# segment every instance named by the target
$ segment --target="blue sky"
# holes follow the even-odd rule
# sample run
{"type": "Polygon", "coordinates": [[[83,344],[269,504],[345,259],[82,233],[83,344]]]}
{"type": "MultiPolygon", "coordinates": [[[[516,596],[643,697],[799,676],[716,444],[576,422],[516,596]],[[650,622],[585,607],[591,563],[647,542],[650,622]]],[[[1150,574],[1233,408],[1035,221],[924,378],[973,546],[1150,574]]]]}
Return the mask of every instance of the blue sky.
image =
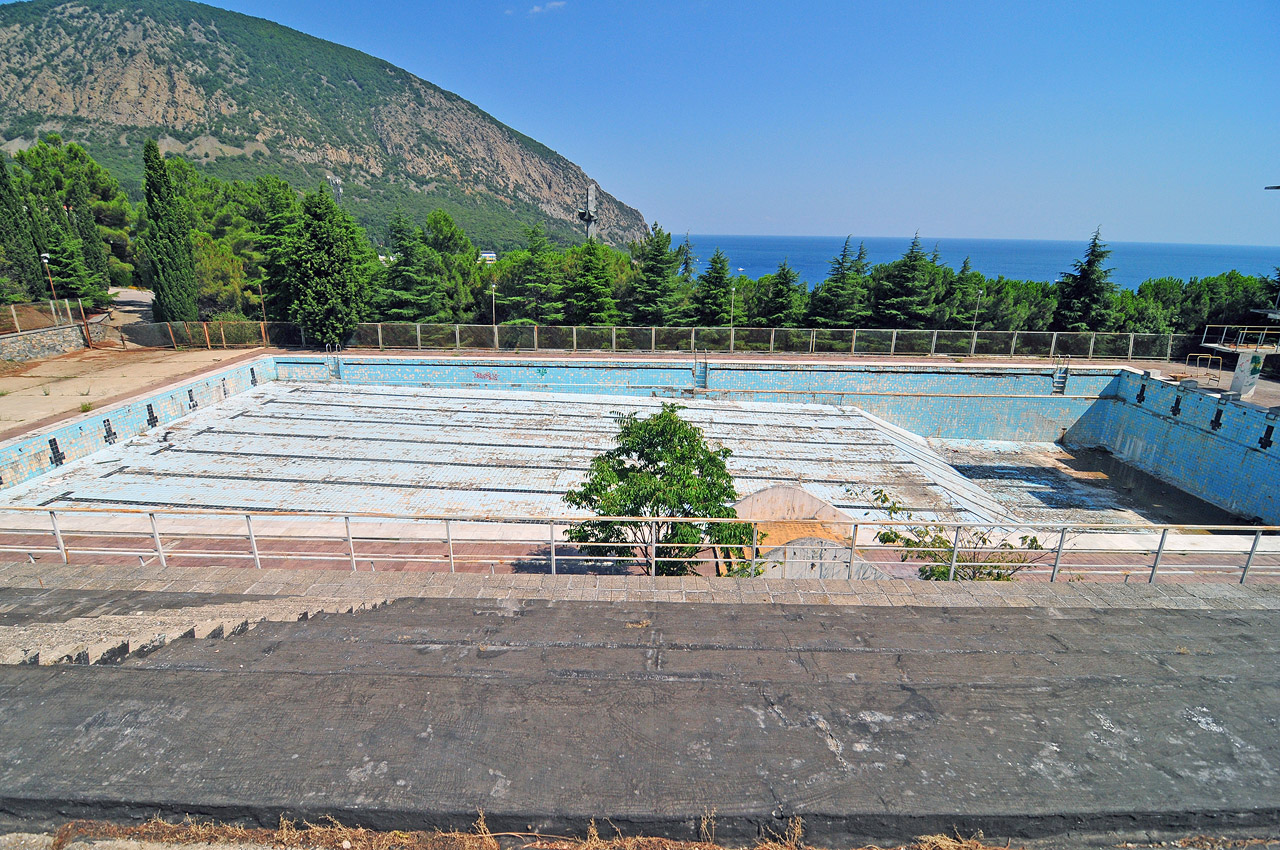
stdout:
{"type": "Polygon", "coordinates": [[[377,0],[215,0],[217,5],[270,19],[384,58],[468,99],[579,164],[607,190],[674,232],[762,234],[833,234],[1084,239],[1100,224],[1107,240],[1280,245],[1280,193],[1261,190],[1280,179],[1280,1],[1226,2],[788,2],[636,0],[443,1],[377,0]]]}

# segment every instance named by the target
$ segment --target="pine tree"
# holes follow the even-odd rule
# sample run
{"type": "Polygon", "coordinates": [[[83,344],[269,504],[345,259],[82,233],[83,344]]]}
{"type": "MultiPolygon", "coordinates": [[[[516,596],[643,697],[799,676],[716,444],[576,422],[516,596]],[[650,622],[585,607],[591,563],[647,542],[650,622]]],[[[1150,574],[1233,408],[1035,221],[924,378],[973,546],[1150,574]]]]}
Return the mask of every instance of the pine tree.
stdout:
{"type": "Polygon", "coordinates": [[[577,249],[579,263],[577,272],[569,277],[563,289],[563,320],[566,324],[586,326],[616,324],[619,315],[613,295],[613,282],[606,255],[608,249],[592,239],[577,249]]]}
{"type": "Polygon", "coordinates": [[[731,309],[736,306],[732,289],[733,285],[729,272],[729,262],[727,256],[717,247],[710,260],[707,270],[698,276],[692,296],[694,320],[698,326],[709,327],[726,327],[732,324],[730,314],[731,309]]]}
{"type": "Polygon", "coordinates": [[[752,305],[753,323],[759,326],[776,328],[795,326],[804,314],[803,305],[803,293],[800,286],[798,275],[784,259],[779,265],[777,271],[760,279],[755,292],[752,305]]]}
{"type": "Polygon", "coordinates": [[[868,281],[866,275],[868,265],[865,244],[860,244],[856,256],[851,250],[851,237],[846,239],[840,254],[833,258],[828,278],[814,290],[810,298],[808,320],[815,327],[857,328],[864,323],[870,314],[868,281]]]}
{"type": "Polygon", "coordinates": [[[198,321],[197,286],[190,238],[191,222],[189,215],[176,191],[155,140],[148,139],[144,148],[145,195],[149,227],[144,243],[151,285],[154,293],[153,310],[156,321],[198,321]]]}
{"type": "Polygon", "coordinates": [[[451,314],[444,296],[444,279],[447,274],[441,255],[424,241],[422,229],[414,228],[404,212],[397,212],[391,221],[388,247],[394,256],[387,269],[385,285],[381,295],[379,312],[383,320],[392,322],[429,323],[451,321],[451,314]]]}
{"type": "Polygon", "coordinates": [[[1100,227],[1092,236],[1084,258],[1073,263],[1074,271],[1064,273],[1058,287],[1059,293],[1057,310],[1054,316],[1053,327],[1057,331],[1080,332],[1098,332],[1110,330],[1113,323],[1116,285],[1109,279],[1111,270],[1102,267],[1111,252],[1100,239],[1100,227]]]}
{"type": "Polygon", "coordinates": [[[939,268],[922,250],[918,233],[904,256],[893,263],[877,267],[875,275],[875,304],[873,312],[873,323],[882,328],[924,328],[933,323],[941,294],[939,268]]]}
{"type": "Polygon", "coordinates": [[[286,277],[290,319],[302,328],[309,342],[316,344],[344,344],[367,314],[375,293],[371,281],[370,264],[377,261],[363,235],[348,213],[338,207],[328,192],[322,189],[304,196],[300,219],[289,235],[290,248],[286,277]]]}
{"type": "Polygon", "coordinates": [[[82,246],[80,241],[65,222],[61,221],[62,210],[50,215],[38,210],[36,216],[40,231],[45,234],[48,271],[46,286],[51,277],[54,294],[59,299],[88,298],[91,290],[88,272],[85,266],[82,246]]]}
{"type": "Polygon", "coordinates": [[[630,323],[639,326],[661,326],[666,324],[669,311],[673,305],[677,280],[676,271],[679,264],[679,252],[670,249],[671,235],[663,230],[658,223],[654,221],[650,235],[632,249],[639,266],[639,274],[631,289],[627,306],[630,323]]]}
{"type": "Polygon", "coordinates": [[[24,199],[15,186],[9,169],[8,156],[0,154],[0,248],[3,248],[4,258],[0,262],[0,276],[8,278],[15,293],[21,291],[27,299],[37,300],[43,297],[46,283],[31,225],[30,215],[24,199]]]}
{"type": "Polygon", "coordinates": [[[291,298],[288,289],[288,280],[292,234],[301,217],[301,205],[297,192],[285,181],[271,174],[257,179],[252,187],[252,201],[248,216],[256,233],[258,246],[262,254],[261,268],[265,315],[272,321],[288,321],[291,298]]]}

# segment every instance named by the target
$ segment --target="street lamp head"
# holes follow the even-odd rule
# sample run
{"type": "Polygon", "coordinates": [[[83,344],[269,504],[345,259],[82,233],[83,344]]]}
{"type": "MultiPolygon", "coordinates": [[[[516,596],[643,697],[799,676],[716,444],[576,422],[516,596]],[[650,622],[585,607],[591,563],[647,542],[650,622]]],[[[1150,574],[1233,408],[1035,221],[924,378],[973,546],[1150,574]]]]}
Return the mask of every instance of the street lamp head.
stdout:
{"type": "Polygon", "coordinates": [[[46,253],[40,253],[40,258],[45,265],[48,265],[50,258],[50,254],[46,253]]]}

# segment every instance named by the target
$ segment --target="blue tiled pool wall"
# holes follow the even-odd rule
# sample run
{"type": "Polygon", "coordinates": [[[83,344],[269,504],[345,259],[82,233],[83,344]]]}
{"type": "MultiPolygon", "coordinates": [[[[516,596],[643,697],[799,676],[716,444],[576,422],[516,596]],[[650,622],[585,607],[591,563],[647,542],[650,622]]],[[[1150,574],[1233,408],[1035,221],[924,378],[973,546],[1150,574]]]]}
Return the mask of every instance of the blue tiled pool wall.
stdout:
{"type": "Polygon", "coordinates": [[[276,379],[276,367],[272,358],[266,357],[186,383],[156,395],[114,406],[35,436],[17,440],[0,448],[0,490],[46,473],[61,465],[84,457],[157,427],[184,417],[200,407],[217,404],[229,396],[244,392],[259,384],[276,379]]]}
{"type": "Polygon", "coordinates": [[[1133,373],[1124,373],[1118,378],[1116,391],[1090,407],[1068,431],[1063,441],[1069,447],[1103,447],[1120,459],[1195,496],[1246,518],[1259,518],[1269,524],[1280,524],[1280,424],[1276,411],[1226,400],[1133,373]]]}

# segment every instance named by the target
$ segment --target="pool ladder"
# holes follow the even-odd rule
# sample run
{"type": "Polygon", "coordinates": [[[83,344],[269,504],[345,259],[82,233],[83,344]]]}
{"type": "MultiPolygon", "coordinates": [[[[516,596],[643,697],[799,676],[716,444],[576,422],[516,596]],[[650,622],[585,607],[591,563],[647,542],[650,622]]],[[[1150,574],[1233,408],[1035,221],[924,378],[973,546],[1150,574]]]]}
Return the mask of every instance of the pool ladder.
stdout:
{"type": "Polygon", "coordinates": [[[326,343],[325,348],[325,362],[328,368],[330,380],[341,381],[341,368],[340,353],[342,349],[340,344],[334,345],[326,343]]]}
{"type": "Polygon", "coordinates": [[[1052,395],[1064,395],[1068,382],[1070,366],[1070,357],[1054,358],[1054,368],[1052,380],[1052,395]]]}
{"type": "Polygon", "coordinates": [[[694,351],[693,378],[694,388],[702,390],[708,389],[708,374],[709,368],[708,359],[708,352],[704,351],[700,360],[698,355],[699,353],[696,348],[694,351]]]}

